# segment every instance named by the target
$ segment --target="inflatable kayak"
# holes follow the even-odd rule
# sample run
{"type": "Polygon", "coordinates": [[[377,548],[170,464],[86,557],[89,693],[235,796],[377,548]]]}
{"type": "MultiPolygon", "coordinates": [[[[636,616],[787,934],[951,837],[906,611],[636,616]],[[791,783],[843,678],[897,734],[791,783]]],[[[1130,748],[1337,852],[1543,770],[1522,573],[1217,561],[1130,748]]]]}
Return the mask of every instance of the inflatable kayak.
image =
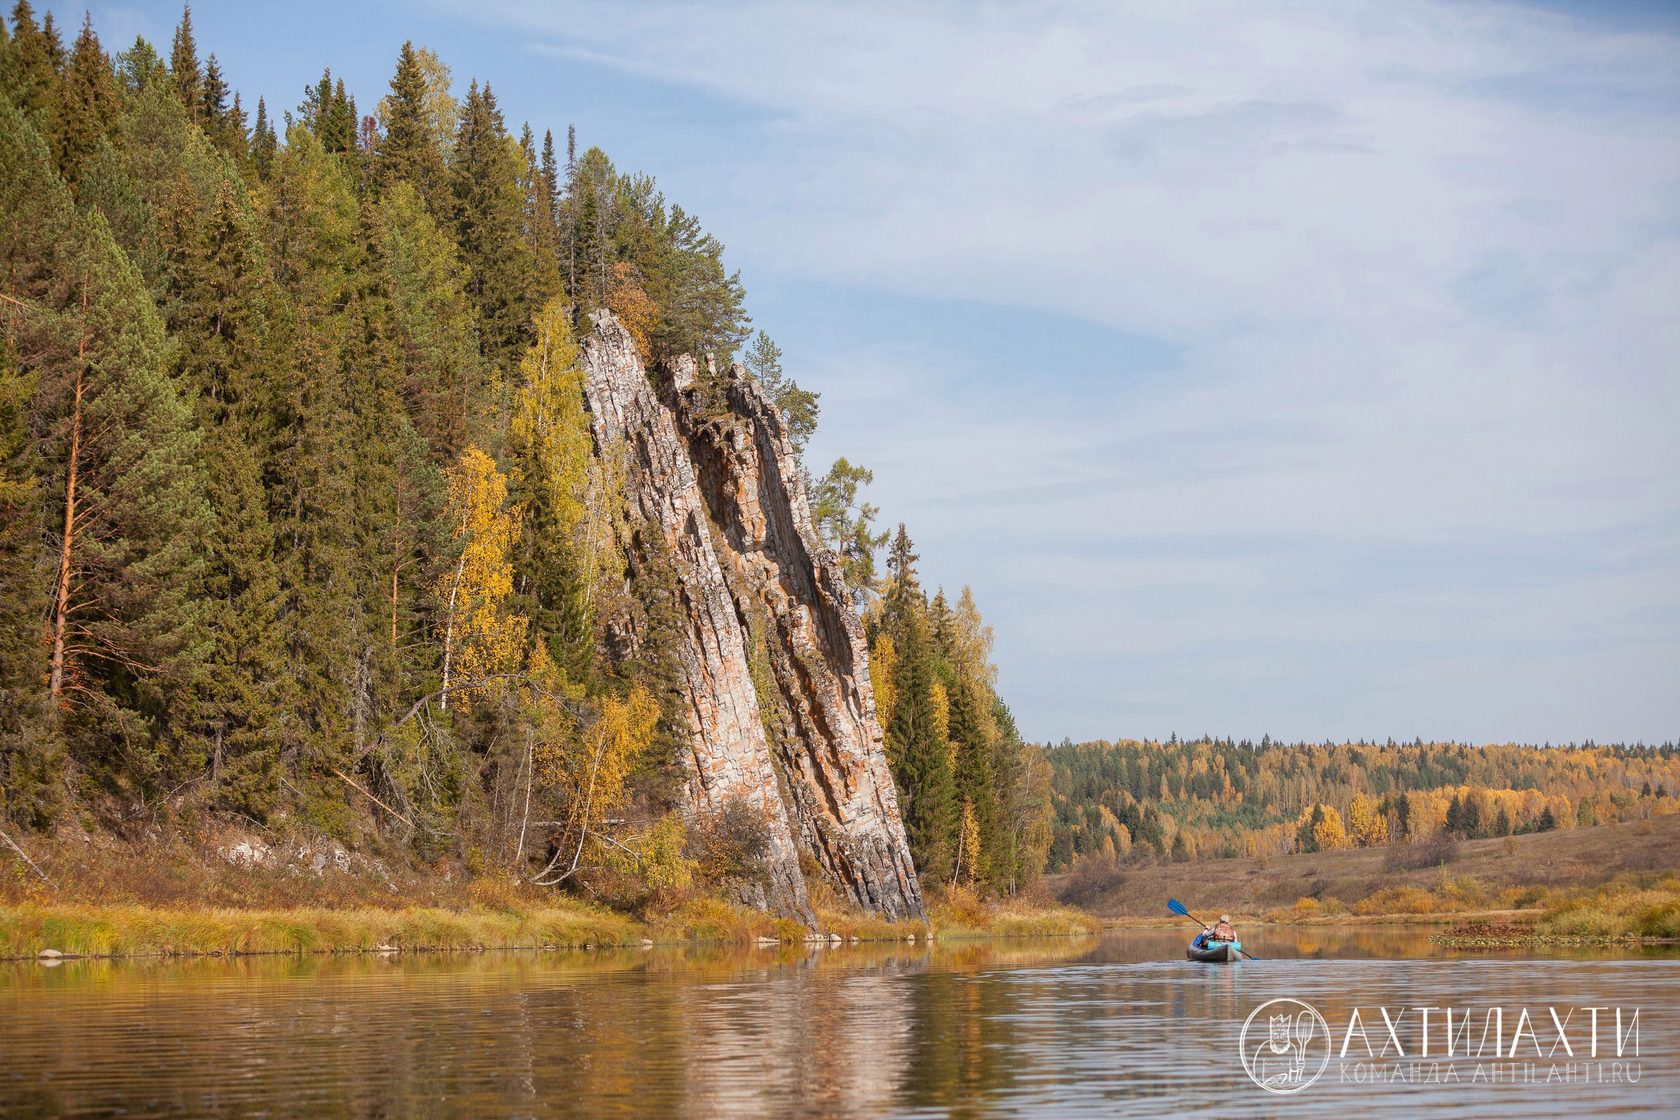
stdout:
{"type": "Polygon", "coordinates": [[[1238,961],[1241,957],[1242,945],[1240,941],[1223,941],[1211,940],[1203,947],[1199,948],[1193,945],[1187,949],[1187,959],[1191,961],[1212,963],[1238,961]]]}

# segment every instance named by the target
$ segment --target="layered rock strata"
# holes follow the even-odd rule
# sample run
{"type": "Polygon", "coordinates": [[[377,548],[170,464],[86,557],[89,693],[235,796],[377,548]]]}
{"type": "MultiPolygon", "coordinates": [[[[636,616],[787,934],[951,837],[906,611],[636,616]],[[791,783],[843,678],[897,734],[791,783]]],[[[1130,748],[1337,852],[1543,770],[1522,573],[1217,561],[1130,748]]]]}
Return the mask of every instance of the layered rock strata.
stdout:
{"type": "Polygon", "coordinates": [[[780,413],[738,366],[699,385],[692,361],[678,361],[654,389],[627,330],[603,311],[580,349],[597,449],[626,458],[625,488],[633,526],[631,563],[654,563],[659,552],[674,571],[681,621],[678,648],[690,745],[685,772],[690,815],[703,820],[740,801],[760,816],[766,830],[768,885],[748,901],[814,925],[800,855],[850,901],[892,918],[921,918],[924,911],[875,712],[863,634],[836,561],[814,534],[803,478],[780,413]],[[753,659],[769,668],[754,685],[753,659]]]}

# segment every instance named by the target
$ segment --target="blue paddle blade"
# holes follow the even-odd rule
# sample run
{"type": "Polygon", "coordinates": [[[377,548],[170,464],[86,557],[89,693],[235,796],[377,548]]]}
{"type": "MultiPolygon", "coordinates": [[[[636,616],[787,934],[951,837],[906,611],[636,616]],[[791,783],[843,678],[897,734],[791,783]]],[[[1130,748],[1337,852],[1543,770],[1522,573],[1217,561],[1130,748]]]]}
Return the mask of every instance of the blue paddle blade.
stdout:
{"type": "Polygon", "coordinates": [[[1168,899],[1168,907],[1170,911],[1176,914],[1188,916],[1188,911],[1177,899],[1168,899]]]}

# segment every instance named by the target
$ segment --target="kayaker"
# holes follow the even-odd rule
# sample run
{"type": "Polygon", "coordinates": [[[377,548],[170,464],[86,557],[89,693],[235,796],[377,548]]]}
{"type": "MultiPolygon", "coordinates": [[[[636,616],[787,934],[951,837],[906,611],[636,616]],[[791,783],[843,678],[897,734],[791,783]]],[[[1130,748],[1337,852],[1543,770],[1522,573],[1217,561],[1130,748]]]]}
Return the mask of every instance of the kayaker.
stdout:
{"type": "Polygon", "coordinates": [[[1204,928],[1194,939],[1191,947],[1196,950],[1206,949],[1208,940],[1212,937],[1213,931],[1209,928],[1204,928]]]}
{"type": "Polygon", "coordinates": [[[1222,914],[1212,931],[1211,940],[1231,942],[1237,941],[1237,935],[1228,914],[1222,914]]]}

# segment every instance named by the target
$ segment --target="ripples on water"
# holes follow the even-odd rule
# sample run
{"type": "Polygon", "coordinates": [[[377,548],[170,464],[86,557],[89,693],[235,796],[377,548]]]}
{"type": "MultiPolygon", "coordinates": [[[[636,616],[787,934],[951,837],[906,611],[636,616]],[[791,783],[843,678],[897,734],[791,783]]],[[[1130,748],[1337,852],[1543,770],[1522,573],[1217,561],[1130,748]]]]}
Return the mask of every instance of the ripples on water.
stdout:
{"type": "Polygon", "coordinates": [[[1670,953],[1549,959],[1462,957],[1436,950],[1415,930],[1252,930],[1249,947],[1268,959],[1236,965],[1187,964],[1179,932],[1139,931],[1092,939],[831,950],[671,951],[237,960],[0,965],[0,1115],[440,1116],[1117,1116],[1129,1114],[1343,1116],[1351,1109],[1391,1115],[1680,1114],[1680,959],[1670,953]],[[1236,1045],[1243,1018],[1269,998],[1302,998],[1343,1024],[1351,1007],[1528,1005],[1641,1007],[1639,1084],[1370,1085],[1339,1082],[1336,1065],[1297,1097],[1270,1097],[1245,1078],[1236,1045]]]}

